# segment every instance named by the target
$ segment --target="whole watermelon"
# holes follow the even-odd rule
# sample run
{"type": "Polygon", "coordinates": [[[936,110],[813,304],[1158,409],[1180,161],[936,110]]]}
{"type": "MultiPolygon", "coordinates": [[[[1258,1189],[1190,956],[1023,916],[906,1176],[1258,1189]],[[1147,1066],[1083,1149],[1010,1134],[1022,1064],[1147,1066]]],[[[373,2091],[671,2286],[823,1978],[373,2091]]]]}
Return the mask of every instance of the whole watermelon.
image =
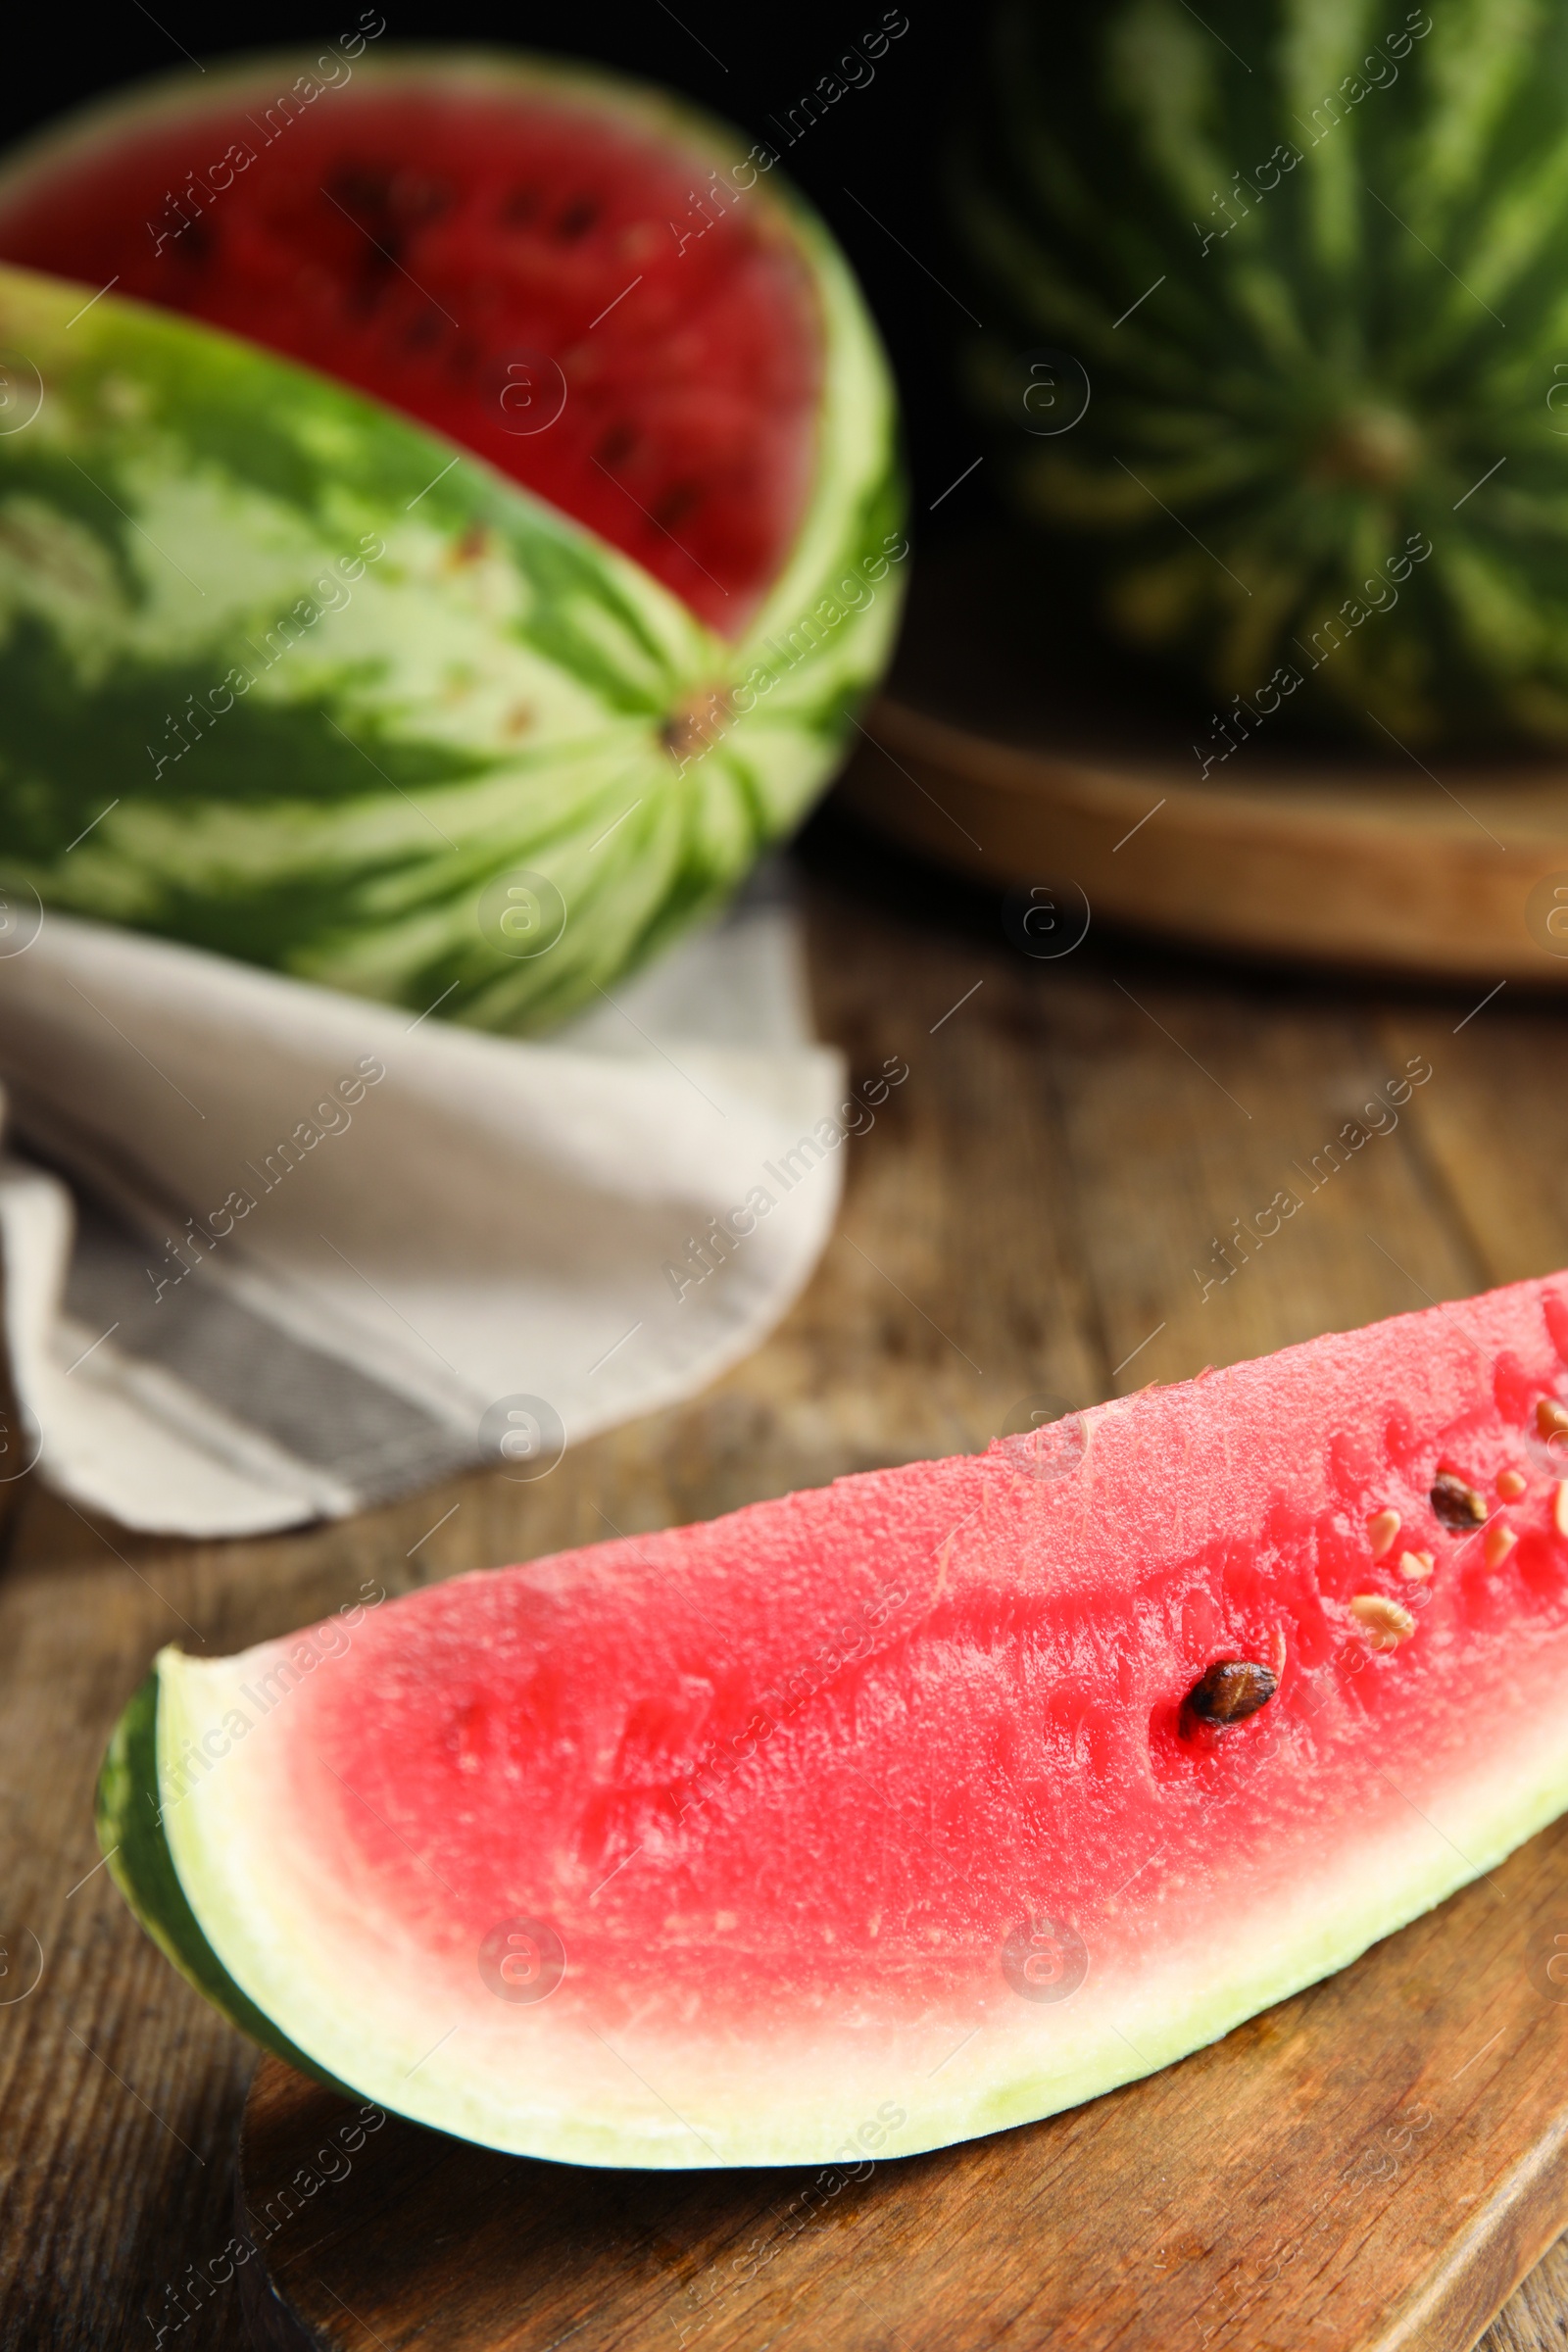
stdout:
{"type": "Polygon", "coordinates": [[[366,29],[317,55],[265,57],[120,96],[44,134],[0,173],[0,890],[248,957],[289,973],[496,1028],[533,1029],[586,1004],[729,892],[824,785],[890,644],[906,565],[887,367],[853,277],[824,226],[783,184],[777,156],[656,92],[593,72],[509,54],[373,52],[366,29]]]}
{"type": "Polygon", "coordinates": [[[1210,761],[1264,721],[1332,720],[1382,742],[1517,736],[1568,741],[1568,6],[1554,0],[1103,0],[1092,7],[1018,0],[1000,16],[984,97],[956,158],[956,217],[981,272],[985,332],[968,361],[1017,506],[1069,549],[1113,632],[1158,654],[1222,702],[1199,755],[1210,761]]]}

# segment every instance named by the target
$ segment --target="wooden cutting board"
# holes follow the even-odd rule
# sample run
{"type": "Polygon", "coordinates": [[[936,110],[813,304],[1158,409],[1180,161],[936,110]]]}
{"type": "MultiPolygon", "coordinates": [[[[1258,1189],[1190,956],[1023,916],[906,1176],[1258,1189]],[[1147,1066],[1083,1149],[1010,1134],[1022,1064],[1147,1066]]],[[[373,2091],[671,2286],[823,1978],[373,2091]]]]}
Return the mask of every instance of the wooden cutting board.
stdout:
{"type": "MultiPolygon", "coordinates": [[[[983,1446],[1013,1403],[1046,1390],[1084,1402],[1568,1263],[1568,1002],[1523,1004],[1511,985],[1473,1020],[1476,998],[1276,986],[1180,960],[1106,955],[1102,931],[1062,961],[1030,961],[986,908],[824,827],[805,888],[818,1026],[859,1078],[902,1054],[912,1074],[848,1148],[847,1196],[821,1269],[777,1335],[698,1397],[577,1446],[540,1483],[476,1473],[335,1524],[197,1545],[92,1523],[28,1481],[0,1569],[0,1931],[36,1934],[47,1965],[31,1996],[0,2006],[0,2348],[21,2352],[252,2352],[226,2247],[235,2232],[232,2143],[256,2057],[134,1926],[91,1836],[93,1780],[123,1699],[165,1641],[226,1654],[331,1613],[371,1577],[395,1592],[502,1561],[696,1519],[876,1464],[983,1446]],[[1238,1279],[1202,1298],[1192,1265],[1416,1054],[1438,1074],[1238,1279]]],[[[431,2263],[447,2315],[416,2339],[421,2352],[464,2346],[461,2281],[489,2277],[510,2227],[521,2274],[497,2292],[536,2346],[604,2342],[607,2301],[632,2310],[620,2352],[679,2352],[688,2265],[701,2315],[727,2195],[739,2253],[767,2229],[774,2253],[690,2342],[694,2352],[763,2352],[767,2342],[916,2352],[921,2327],[899,2319],[902,2267],[935,2295],[956,2352],[988,2334],[1006,2352],[1094,2343],[1095,2309],[1053,2329],[1052,2311],[1099,2278],[1133,2321],[1119,2352],[1164,2328],[1170,2352],[1310,2352],[1335,2334],[1299,2324],[1308,2291],[1336,2326],[1357,2280],[1416,2256],[1460,2288],[1484,2311],[1555,2221],[1553,2165],[1559,2028],[1525,1984],[1568,1925],[1551,1903],[1568,1852],[1548,1838],[1484,1887],[1232,2044],[1056,2125],[852,2181],[787,2250],[784,2179],[613,2181],[450,2151],[390,2122],[267,2243],[280,2278],[344,2341],[374,2349],[326,2290],[345,2298],[389,2347],[410,2340],[396,2310],[431,2263]],[[398,2139],[431,2158],[431,2188],[396,2197],[398,2139]],[[476,2167],[482,2185],[440,2189],[440,2155],[476,2167]],[[383,2186],[396,2227],[354,2246],[383,2186]],[[486,2205],[483,2179],[504,2181],[524,2210],[486,2205]],[[928,2196],[924,2224],[882,2208],[928,2196]],[[1262,2120],[1280,2150],[1251,2167],[1262,2120]]],[[[1561,2241],[1486,2332],[1486,2352],[1563,2352],[1568,2339],[1568,2240],[1561,2241]]],[[[307,2184],[342,2163],[300,2117],[307,2184]]],[[[1464,2312],[1425,2333],[1436,2352],[1463,2338],[1464,2312]]]]}
{"type": "Polygon", "coordinates": [[[844,805],[927,857],[995,881],[1076,890],[1096,920],[1211,949],[1354,968],[1568,988],[1568,757],[1453,756],[1367,728],[1367,743],[1302,748],[1280,735],[1285,717],[1161,696],[1139,666],[1085,637],[1069,597],[1051,602],[1051,562],[1027,543],[995,533],[920,556],[892,685],[867,713],[862,744],[837,790],[844,805]]]}
{"type": "Polygon", "coordinates": [[[1464,2352],[1568,2219],[1568,1822],[1352,1966],[1177,2066],[1063,2116],[954,2149],[857,2169],[664,2174],[593,2171],[499,2156],[388,2116],[367,2133],[361,2108],[264,2058],[251,2088],[241,2138],[241,2220],[263,2258],[242,2271],[253,2333],[270,2350],[400,2351],[585,2352],[964,2352],[981,2345],[1114,2352],[1464,2352]]]}

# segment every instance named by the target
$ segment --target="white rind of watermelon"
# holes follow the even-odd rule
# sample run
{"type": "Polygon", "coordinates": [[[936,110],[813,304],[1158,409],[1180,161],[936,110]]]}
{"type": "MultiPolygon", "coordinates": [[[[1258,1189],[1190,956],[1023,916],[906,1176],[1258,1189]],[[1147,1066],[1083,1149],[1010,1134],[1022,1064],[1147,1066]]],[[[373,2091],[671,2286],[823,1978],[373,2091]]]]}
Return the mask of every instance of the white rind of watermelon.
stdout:
{"type": "MultiPolygon", "coordinates": [[[[891,379],[858,292],[830,236],[799,201],[760,185],[748,200],[772,208],[807,261],[821,308],[822,390],[811,489],[788,558],[738,643],[721,639],[641,567],[471,455],[377,402],[214,328],[30,271],[0,268],[0,344],[7,393],[0,455],[0,882],[60,906],[227,952],[319,982],[495,1028],[530,1029],[564,1017],[725,899],[761,851],[794,824],[839,764],[855,709],[887,661],[906,574],[891,379]],[[564,906],[564,926],[546,952],[519,956],[497,931],[485,888],[514,871],[543,877],[564,906]]],[[[720,131],[605,78],[463,56],[375,61],[379,77],[502,74],[605,98],[728,162],[720,131]]],[[[273,59],[220,75],[219,97],[276,82],[273,59]]],[[[12,166],[7,184],[59,153],[46,139],[12,166]]]]}
{"type": "Polygon", "coordinates": [[[238,2023],[310,2067],[425,2124],[521,2154],[645,2168],[849,2161],[916,2151],[1048,2115],[1166,2064],[1335,1969],[1487,1869],[1568,1805],[1568,1538],[1558,1452],[1568,1421],[1568,1276],[1310,1344],[1086,1414],[1081,1458],[1050,1432],[966,1458],[850,1479],[701,1526],[454,1581],[223,1661],[160,1655],[153,1766],[143,1697],[106,1771],[100,1832],[122,1884],[169,1953],[238,2023]],[[521,1919],[560,1933],[565,1969],[543,1999],[500,1997],[482,1971],[487,1936],[521,1919]],[[1267,1664],[1279,1688],[1251,1717],[1217,1735],[1194,1724],[1182,1702],[1224,1658],[1267,1664]],[[1443,1469],[1482,1496],[1485,1525],[1452,1526],[1431,1497],[1443,1469]],[[1031,1931],[1043,1961],[1020,1988],[1031,1931]]]}

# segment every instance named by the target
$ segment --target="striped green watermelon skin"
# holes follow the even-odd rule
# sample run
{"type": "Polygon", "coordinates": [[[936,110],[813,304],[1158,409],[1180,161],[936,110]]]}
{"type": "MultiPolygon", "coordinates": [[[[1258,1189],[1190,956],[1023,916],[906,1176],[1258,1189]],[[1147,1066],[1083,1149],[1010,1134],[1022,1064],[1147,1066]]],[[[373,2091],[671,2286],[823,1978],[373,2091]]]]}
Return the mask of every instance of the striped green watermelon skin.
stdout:
{"type": "Polygon", "coordinates": [[[1439,10],[1369,0],[1130,0],[1078,11],[1014,2],[1000,21],[984,105],[956,157],[956,216],[985,286],[986,336],[970,356],[973,390],[998,427],[1014,499],[1087,568],[1109,626],[1213,690],[1243,732],[1273,710],[1354,727],[1379,742],[1508,735],[1568,740],[1568,8],[1559,0],[1459,0],[1439,10]],[[1080,422],[1054,436],[1024,428],[1029,353],[1065,350],[1086,368],[1093,393],[1080,422]]]}
{"type": "Polygon", "coordinates": [[[780,574],[740,643],[723,641],[639,566],[471,456],[368,398],[213,329],[156,311],[31,272],[0,269],[0,340],[13,391],[0,438],[0,886],[35,890],[45,903],[231,954],[305,978],[497,1029],[535,1030],[579,1008],[730,894],[761,850],[794,823],[836,767],[857,705],[886,661],[905,576],[892,392],[880,348],[842,258],[805,208],[786,202],[821,297],[824,386],[814,479],[805,518],[780,574]],[[543,876],[564,904],[564,928],[547,953],[519,956],[496,933],[494,889],[517,871],[543,876]]]}
{"type": "Polygon", "coordinates": [[[95,1798],[95,1828],[112,1879],[168,1959],[232,2025],[300,2072],[340,2088],[270,2024],[234,1983],[210,1947],[181,1886],[164,1832],[160,1808],[150,1794],[157,1787],[158,1676],[150,1674],[120,1716],[101,1769],[95,1798]]]}

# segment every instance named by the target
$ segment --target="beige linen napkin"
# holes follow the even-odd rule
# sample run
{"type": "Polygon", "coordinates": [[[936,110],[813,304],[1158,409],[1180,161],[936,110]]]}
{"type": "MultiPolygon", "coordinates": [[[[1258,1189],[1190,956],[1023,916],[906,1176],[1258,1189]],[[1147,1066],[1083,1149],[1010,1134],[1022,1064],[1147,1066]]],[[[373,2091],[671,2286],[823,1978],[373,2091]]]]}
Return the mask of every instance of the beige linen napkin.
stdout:
{"type": "Polygon", "coordinates": [[[6,1338],[21,1425],[1,1431],[0,1479],[32,1468],[67,1496],[137,1528],[199,1536],[240,1535],[345,1513],[480,1461],[521,1480],[549,1474],[564,1445],[690,1395],[759,1343],[805,1284],[831,1228],[840,1186],[842,1060],[810,1038],[792,912],[773,883],[548,1043],[510,1042],[347,997],[158,940],[22,907],[0,924],[0,1073],[10,1104],[0,1193],[6,1338]]]}

